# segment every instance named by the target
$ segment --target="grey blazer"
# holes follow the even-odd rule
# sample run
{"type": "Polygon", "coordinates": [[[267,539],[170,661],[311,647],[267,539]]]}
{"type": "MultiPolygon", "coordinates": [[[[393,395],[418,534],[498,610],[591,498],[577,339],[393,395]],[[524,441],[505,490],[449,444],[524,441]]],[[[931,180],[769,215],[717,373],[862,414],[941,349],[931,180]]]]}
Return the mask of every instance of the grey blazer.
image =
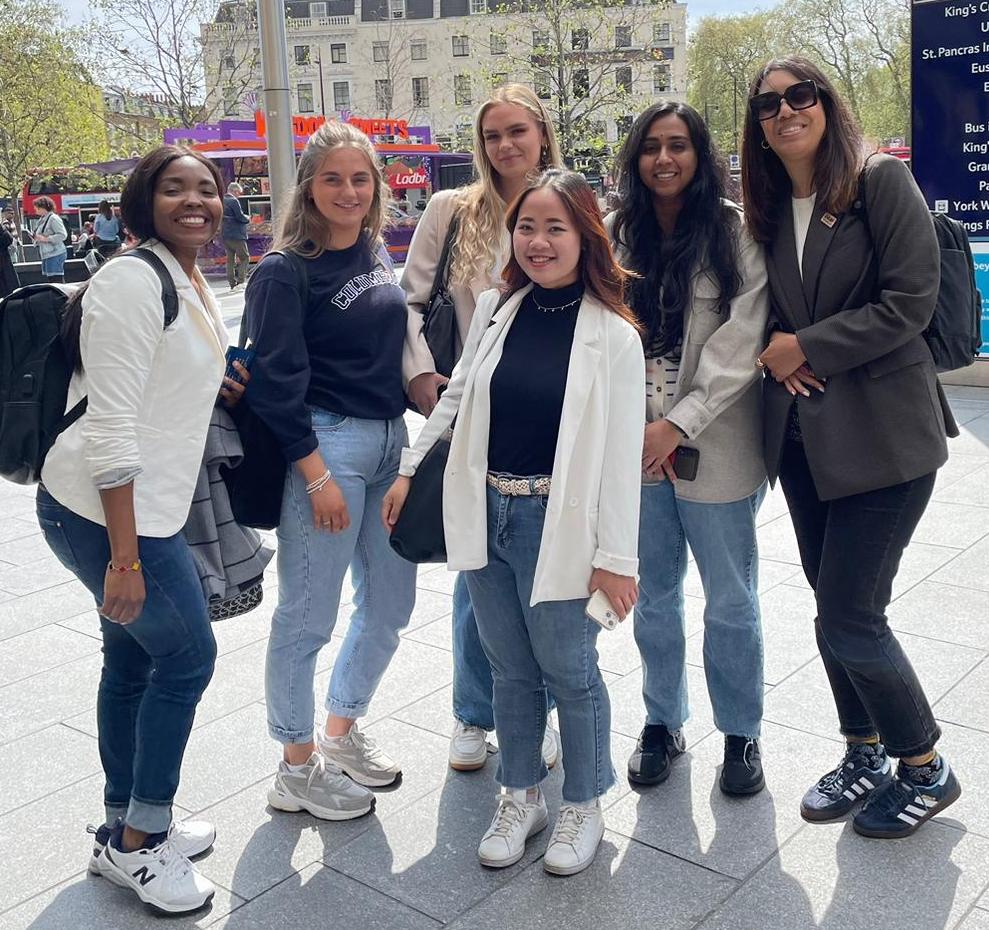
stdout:
{"type": "Polygon", "coordinates": [[[905,163],[886,155],[869,159],[865,184],[869,222],[854,208],[837,219],[817,206],[810,221],[803,254],[803,279],[797,261],[792,210],[787,202],[775,237],[766,250],[771,296],[771,322],[784,331],[795,332],[812,371],[826,381],[825,392],[794,398],[768,375],[764,381],[764,449],[770,481],[777,479],[791,405],[796,402],[806,454],[819,498],[830,500],[901,483],[934,471],[947,460],[946,436],[958,433],[922,333],[932,316],[940,280],[938,244],[927,206],[905,163]]]}

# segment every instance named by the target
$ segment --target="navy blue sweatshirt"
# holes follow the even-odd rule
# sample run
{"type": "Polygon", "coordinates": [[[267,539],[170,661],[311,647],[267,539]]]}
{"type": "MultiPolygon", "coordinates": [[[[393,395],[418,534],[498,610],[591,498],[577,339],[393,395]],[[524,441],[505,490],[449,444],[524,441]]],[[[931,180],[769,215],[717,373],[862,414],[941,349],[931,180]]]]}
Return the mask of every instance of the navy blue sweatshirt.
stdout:
{"type": "Polygon", "coordinates": [[[257,352],[245,400],[275,435],[288,462],[298,461],[318,447],[308,407],[316,406],[341,415],[365,419],[390,419],[404,414],[405,406],[401,367],[407,317],[405,297],[390,268],[382,267],[363,239],[350,248],[325,252],[315,259],[305,259],[309,274],[307,307],[301,307],[299,284],[291,261],[282,255],[268,255],[254,272],[247,288],[245,312],[250,345],[257,352]]]}

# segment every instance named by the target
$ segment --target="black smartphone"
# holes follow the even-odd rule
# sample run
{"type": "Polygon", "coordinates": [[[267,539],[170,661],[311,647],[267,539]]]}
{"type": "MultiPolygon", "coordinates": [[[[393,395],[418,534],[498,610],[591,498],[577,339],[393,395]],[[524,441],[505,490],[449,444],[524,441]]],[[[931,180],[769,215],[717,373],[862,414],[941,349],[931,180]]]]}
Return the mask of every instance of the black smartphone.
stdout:
{"type": "Polygon", "coordinates": [[[691,447],[681,446],[675,450],[674,465],[674,472],[679,480],[690,481],[695,480],[697,473],[699,462],[699,449],[691,447]]]}
{"type": "Polygon", "coordinates": [[[226,353],[227,368],[225,376],[239,383],[243,383],[243,378],[233,365],[234,360],[238,362],[249,371],[255,357],[255,350],[243,348],[236,346],[230,346],[226,353]]]}

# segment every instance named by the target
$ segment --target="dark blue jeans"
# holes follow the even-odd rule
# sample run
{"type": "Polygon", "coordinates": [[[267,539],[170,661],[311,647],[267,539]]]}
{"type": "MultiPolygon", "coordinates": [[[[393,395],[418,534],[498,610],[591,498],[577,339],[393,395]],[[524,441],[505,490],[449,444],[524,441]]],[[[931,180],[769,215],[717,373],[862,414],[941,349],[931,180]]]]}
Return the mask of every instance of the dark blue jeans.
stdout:
{"type": "MultiPolygon", "coordinates": [[[[182,761],[198,703],[212,676],[216,651],[203,591],[188,545],[181,533],[167,538],[138,537],[147,597],[141,614],[132,624],[122,625],[100,618],[103,641],[103,664],[97,704],[100,755],[106,779],[104,798],[108,823],[120,816],[134,829],[154,834],[168,829],[182,761]]],[[[102,603],[105,572],[111,554],[106,528],[77,515],[56,501],[44,488],[38,488],[37,513],[44,538],[60,562],[80,580],[94,596],[97,606],[102,603]]]]}

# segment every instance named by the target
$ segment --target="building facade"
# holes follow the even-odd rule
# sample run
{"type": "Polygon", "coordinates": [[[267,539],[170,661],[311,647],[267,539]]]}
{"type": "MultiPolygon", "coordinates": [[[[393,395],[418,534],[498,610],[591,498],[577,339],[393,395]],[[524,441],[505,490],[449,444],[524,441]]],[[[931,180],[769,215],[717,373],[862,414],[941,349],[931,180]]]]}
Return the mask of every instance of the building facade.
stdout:
{"type": "Polygon", "coordinates": [[[177,112],[162,96],[138,93],[115,87],[109,87],[102,90],[109,149],[112,158],[125,158],[143,154],[161,143],[163,127],[173,124],[177,118],[177,112]]]}

